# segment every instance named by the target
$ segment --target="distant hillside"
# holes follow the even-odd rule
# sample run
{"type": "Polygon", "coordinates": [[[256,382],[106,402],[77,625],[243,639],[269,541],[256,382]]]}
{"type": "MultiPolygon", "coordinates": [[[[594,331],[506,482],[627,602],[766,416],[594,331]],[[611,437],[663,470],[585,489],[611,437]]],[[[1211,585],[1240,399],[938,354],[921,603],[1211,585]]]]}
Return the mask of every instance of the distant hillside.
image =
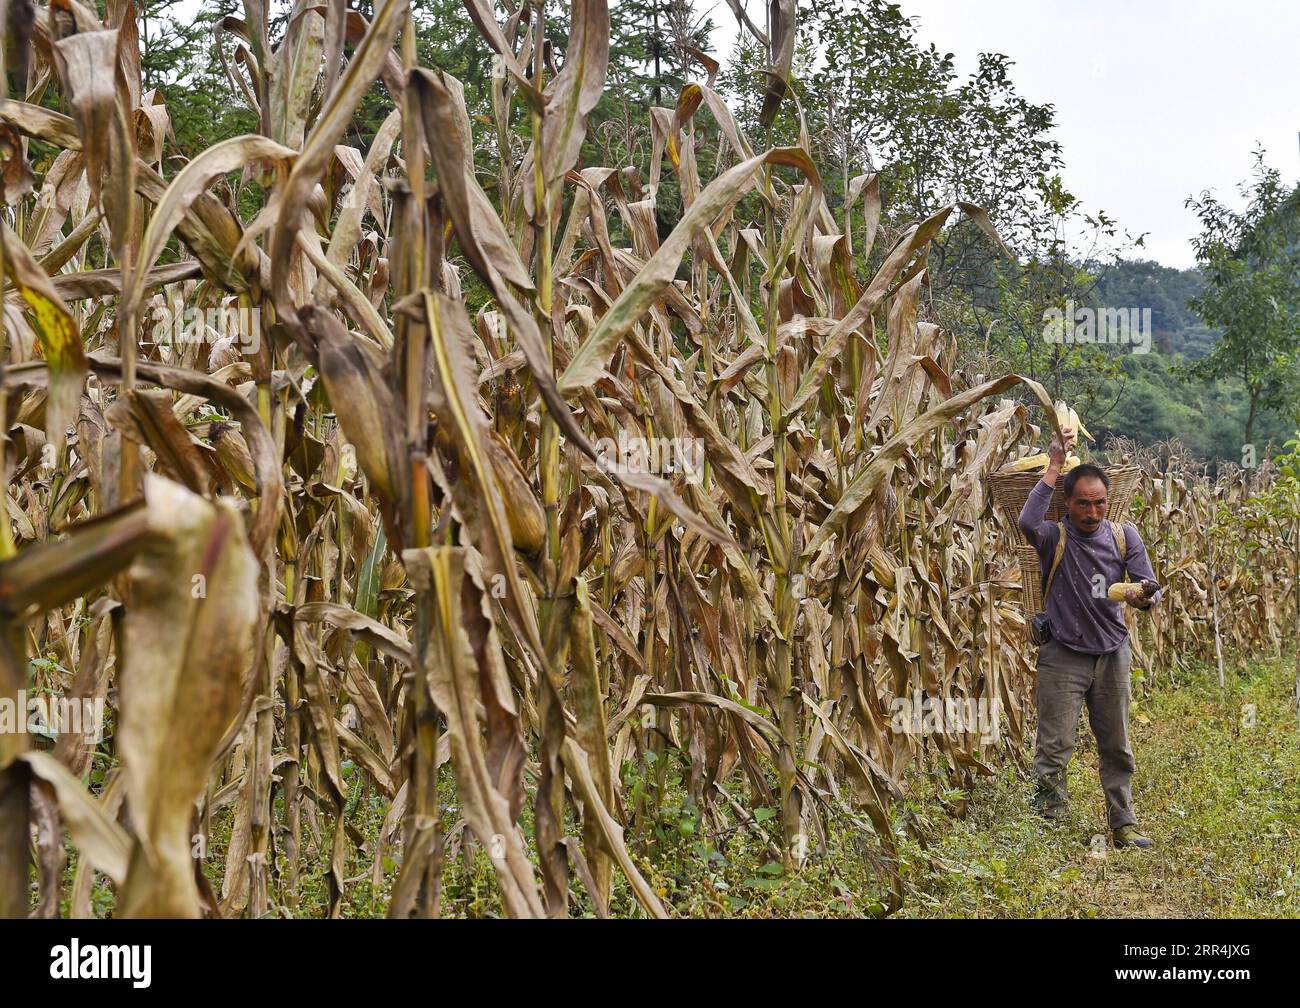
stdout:
{"type": "MultiPolygon", "coordinates": [[[[1195,360],[1207,355],[1219,334],[1203,325],[1186,303],[1200,288],[1202,278],[1196,269],[1178,270],[1147,260],[1131,260],[1104,267],[1089,267],[1100,275],[1092,296],[1096,306],[1152,308],[1153,353],[1127,355],[1123,361],[1123,375],[1096,405],[1098,419],[1091,426],[1100,443],[1117,434],[1147,445],[1176,437],[1201,459],[1240,461],[1247,408],[1244,390],[1238,382],[1184,382],[1172,371],[1181,360],[1195,360]]],[[[1284,418],[1265,413],[1257,423],[1256,444],[1261,455],[1295,435],[1295,424],[1284,418]]]]}
{"type": "MultiPolygon", "coordinates": [[[[1177,357],[1155,352],[1145,355],[1127,354],[1122,361],[1123,375],[1108,392],[1110,397],[1095,406],[1097,419],[1088,423],[1100,445],[1117,434],[1147,445],[1177,437],[1197,458],[1240,462],[1247,408],[1244,391],[1238,382],[1183,382],[1171,372],[1177,357]]],[[[1276,452],[1287,438],[1295,436],[1295,425],[1269,413],[1257,420],[1255,440],[1259,456],[1276,452]]]]}
{"type": "Polygon", "coordinates": [[[1124,260],[1109,266],[1093,265],[1089,268],[1100,274],[1093,292],[1096,303],[1101,306],[1151,308],[1155,347],[1165,354],[1179,353],[1191,361],[1206,355],[1218,336],[1216,331],[1206,328],[1188,306],[1188,299],[1198,293],[1203,282],[1199,271],[1193,268],[1179,270],[1148,260],[1124,260]]]}

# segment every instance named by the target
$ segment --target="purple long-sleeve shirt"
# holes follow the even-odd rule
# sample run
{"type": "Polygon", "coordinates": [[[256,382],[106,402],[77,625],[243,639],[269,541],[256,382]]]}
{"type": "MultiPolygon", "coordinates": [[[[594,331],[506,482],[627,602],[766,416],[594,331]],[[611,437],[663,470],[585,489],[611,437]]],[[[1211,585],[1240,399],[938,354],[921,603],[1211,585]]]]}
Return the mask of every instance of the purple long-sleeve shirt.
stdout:
{"type": "MultiPolygon", "coordinates": [[[[1127,557],[1121,560],[1110,522],[1104,522],[1091,535],[1077,529],[1066,515],[1062,517],[1068,539],[1049,597],[1044,602],[1054,638],[1074,650],[1090,654],[1106,654],[1121,648],[1127,636],[1122,603],[1111,602],[1106,594],[1109,586],[1124,579],[1125,569],[1133,580],[1155,579],[1147,550],[1134,524],[1123,522],[1127,557]]],[[[1054,490],[1041,480],[1031,492],[1019,516],[1018,526],[1038,551],[1044,590],[1059,536],[1056,523],[1045,520],[1054,490]]],[[[1152,601],[1158,602],[1163,592],[1157,592],[1152,601]]]]}

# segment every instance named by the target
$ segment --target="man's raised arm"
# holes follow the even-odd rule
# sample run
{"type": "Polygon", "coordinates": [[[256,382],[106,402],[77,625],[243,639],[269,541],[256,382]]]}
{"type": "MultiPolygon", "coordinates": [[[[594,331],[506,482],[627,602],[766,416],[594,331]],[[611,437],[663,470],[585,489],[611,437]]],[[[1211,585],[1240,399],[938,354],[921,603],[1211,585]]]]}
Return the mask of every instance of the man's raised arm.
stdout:
{"type": "MultiPolygon", "coordinates": [[[[1046,516],[1065,457],[1065,450],[1059,439],[1054,437],[1048,449],[1049,462],[1043,477],[1030,493],[1018,519],[1018,526],[1032,544],[1038,547],[1053,527],[1051,523],[1046,521],[1046,516]]],[[[1068,441],[1070,434],[1068,430],[1065,435],[1068,441]]]]}

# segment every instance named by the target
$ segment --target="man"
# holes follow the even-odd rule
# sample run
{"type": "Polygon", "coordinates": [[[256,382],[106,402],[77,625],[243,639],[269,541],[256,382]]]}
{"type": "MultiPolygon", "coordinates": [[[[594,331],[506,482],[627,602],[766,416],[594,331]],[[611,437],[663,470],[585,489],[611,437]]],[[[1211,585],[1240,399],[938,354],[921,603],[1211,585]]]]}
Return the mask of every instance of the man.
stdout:
{"type": "MultiPolygon", "coordinates": [[[[1125,555],[1121,557],[1114,525],[1106,519],[1109,479],[1101,468],[1082,463],[1065,475],[1063,486],[1068,515],[1063,524],[1066,544],[1050,588],[1047,583],[1061,533],[1060,525],[1044,520],[1067,452],[1058,438],[1049,447],[1049,466],[1019,515],[1019,526],[1038,551],[1044,579],[1044,604],[1051,628],[1051,639],[1040,647],[1037,666],[1036,809],[1049,820],[1062,819],[1067,809],[1066,769],[1073,752],[1081,707],[1086,702],[1099,753],[1100,777],[1107,803],[1109,825],[1115,847],[1151,848],[1152,842],[1137,831],[1131,796],[1131,780],[1135,765],[1128,735],[1131,647],[1121,605],[1108,599],[1108,586],[1123,580],[1126,571],[1135,582],[1155,579],[1147,552],[1135,526],[1123,523],[1125,555]]],[[[1159,600],[1161,592],[1146,600],[1138,583],[1131,585],[1125,604],[1146,610],[1159,600]]],[[[1062,431],[1066,444],[1071,443],[1072,431],[1062,431]]]]}

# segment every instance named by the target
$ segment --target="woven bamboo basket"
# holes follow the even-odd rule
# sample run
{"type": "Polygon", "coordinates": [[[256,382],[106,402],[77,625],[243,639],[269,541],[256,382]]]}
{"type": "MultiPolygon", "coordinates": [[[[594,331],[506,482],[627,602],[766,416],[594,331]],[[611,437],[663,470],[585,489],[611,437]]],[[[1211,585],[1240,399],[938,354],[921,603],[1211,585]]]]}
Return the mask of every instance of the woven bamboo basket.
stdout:
{"type": "MultiPolygon", "coordinates": [[[[1043,575],[1036,550],[1026,539],[1018,524],[1018,517],[1030,493],[1042,478],[1040,473],[995,473],[989,478],[994,499],[1003,512],[1004,522],[1011,530],[1020,567],[1022,596],[1027,617],[1042,611],[1041,584],[1043,575]]],[[[1109,467],[1105,470],[1111,482],[1108,493],[1107,519],[1118,522],[1127,519],[1138,484],[1141,470],[1133,467],[1109,467]]],[[[1063,520],[1065,513],[1065,501],[1060,479],[1047,511],[1047,520],[1053,522],[1063,520]]]]}
{"type": "Polygon", "coordinates": [[[1015,549],[1019,563],[1023,604],[1026,618],[1043,611],[1041,592],[1042,573],[1036,549],[1031,546],[1018,544],[1015,549]]]}

